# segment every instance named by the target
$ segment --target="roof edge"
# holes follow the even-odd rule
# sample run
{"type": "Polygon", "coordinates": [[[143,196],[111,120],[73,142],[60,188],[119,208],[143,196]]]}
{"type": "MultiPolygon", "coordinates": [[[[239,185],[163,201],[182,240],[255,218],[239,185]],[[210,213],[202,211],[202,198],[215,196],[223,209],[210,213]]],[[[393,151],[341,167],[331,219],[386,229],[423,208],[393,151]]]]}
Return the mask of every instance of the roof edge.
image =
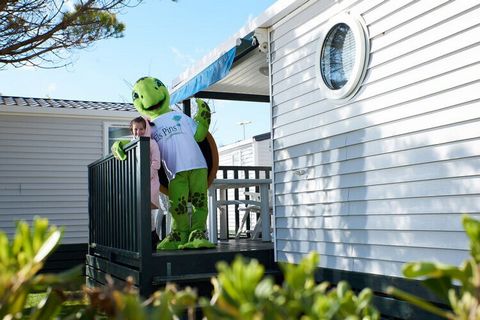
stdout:
{"type": "Polygon", "coordinates": [[[244,25],[241,29],[228,39],[203,57],[173,80],[172,87],[169,93],[173,94],[185,84],[227,52],[237,46],[238,42],[253,32],[258,28],[268,28],[308,1],[309,0],[279,0],[266,9],[263,13],[244,25]]]}

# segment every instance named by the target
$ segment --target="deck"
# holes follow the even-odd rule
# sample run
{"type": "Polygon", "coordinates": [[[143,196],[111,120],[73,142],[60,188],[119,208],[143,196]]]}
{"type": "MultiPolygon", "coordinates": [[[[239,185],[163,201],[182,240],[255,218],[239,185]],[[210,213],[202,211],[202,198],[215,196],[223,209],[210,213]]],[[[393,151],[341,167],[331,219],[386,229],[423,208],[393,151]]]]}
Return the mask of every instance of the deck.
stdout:
{"type": "Polygon", "coordinates": [[[251,259],[256,259],[262,263],[268,271],[275,271],[275,266],[273,252],[273,243],[267,243],[259,241],[253,241],[243,239],[239,240],[219,241],[216,249],[172,251],[156,252],[153,255],[153,264],[160,267],[156,271],[158,274],[153,277],[153,283],[162,285],[168,282],[183,282],[192,280],[209,279],[216,274],[216,270],[215,265],[220,261],[231,262],[238,255],[251,259]]]}
{"type": "MultiPolygon", "coordinates": [[[[150,283],[144,288],[139,288],[143,295],[147,295],[153,291],[173,282],[181,286],[190,286],[196,288],[200,295],[207,295],[211,292],[210,279],[217,274],[216,265],[219,261],[232,262],[238,254],[248,259],[257,259],[265,268],[266,274],[279,275],[279,271],[274,259],[273,242],[253,241],[246,239],[219,241],[215,249],[195,250],[163,251],[152,252],[148,269],[151,270],[150,283]]],[[[110,274],[117,284],[122,285],[127,276],[132,276],[137,283],[141,283],[142,270],[128,265],[123,265],[120,259],[114,255],[107,257],[88,254],[86,271],[87,275],[87,284],[92,285],[102,285],[106,283],[106,273],[110,274]]]]}
{"type": "MultiPolygon", "coordinates": [[[[217,248],[211,249],[152,252],[151,245],[149,140],[144,137],[126,147],[127,161],[118,161],[110,155],[89,165],[89,240],[86,267],[87,285],[94,286],[105,285],[109,274],[120,287],[129,276],[144,297],[169,282],[174,282],[182,286],[191,286],[197,288],[200,294],[209,294],[210,278],[217,273],[216,264],[220,261],[232,262],[238,254],[248,259],[255,259],[265,266],[267,273],[278,274],[278,269],[274,260],[274,246],[270,239],[269,223],[262,224],[262,233],[267,236],[252,240],[250,232],[245,233],[238,237],[241,219],[241,206],[253,203],[245,194],[252,189],[266,193],[266,184],[271,169],[267,167],[256,167],[220,168],[217,177],[224,179],[242,179],[250,181],[248,186],[242,184],[230,189],[228,193],[219,187],[208,192],[218,192],[222,201],[214,202],[215,209],[210,208],[210,215],[217,219],[218,213],[220,224],[209,223],[209,236],[216,236],[217,248]],[[257,185],[250,183],[256,179],[264,183],[257,185]]],[[[248,229],[256,223],[249,218],[245,220],[248,229]]],[[[268,209],[268,201],[265,205],[258,203],[265,213],[268,209]]]]}

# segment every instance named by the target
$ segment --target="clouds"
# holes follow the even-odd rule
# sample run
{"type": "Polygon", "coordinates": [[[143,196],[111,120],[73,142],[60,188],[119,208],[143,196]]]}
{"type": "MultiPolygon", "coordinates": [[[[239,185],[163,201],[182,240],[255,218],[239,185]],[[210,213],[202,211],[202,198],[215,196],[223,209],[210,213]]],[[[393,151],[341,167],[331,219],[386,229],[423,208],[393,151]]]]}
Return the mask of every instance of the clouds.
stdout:
{"type": "Polygon", "coordinates": [[[54,92],[55,93],[57,89],[57,84],[54,82],[47,84],[47,94],[48,96],[52,96],[54,92]]]}
{"type": "Polygon", "coordinates": [[[191,55],[187,53],[182,52],[181,50],[175,47],[170,47],[170,51],[172,52],[173,56],[174,63],[179,66],[183,68],[186,68],[190,66],[196,61],[194,57],[191,55]]]}
{"type": "MultiPolygon", "coordinates": [[[[28,97],[42,97],[49,96],[53,98],[96,101],[131,102],[131,83],[142,76],[151,75],[160,79],[170,88],[173,81],[239,30],[245,23],[249,23],[276,0],[244,0],[230,1],[205,0],[201,1],[145,1],[141,5],[124,11],[117,17],[126,23],[127,29],[123,38],[100,41],[92,49],[76,51],[72,64],[67,67],[56,69],[40,69],[30,65],[19,68],[7,68],[1,71],[0,86],[2,93],[6,95],[28,97]]],[[[218,100],[209,102],[213,112],[211,128],[218,143],[226,144],[243,139],[243,128],[236,123],[243,121],[253,122],[245,127],[246,137],[269,131],[270,124],[268,103],[255,107],[253,103],[232,102],[218,100]]],[[[81,0],[64,0],[63,10],[72,9],[72,5],[81,0]]]]}

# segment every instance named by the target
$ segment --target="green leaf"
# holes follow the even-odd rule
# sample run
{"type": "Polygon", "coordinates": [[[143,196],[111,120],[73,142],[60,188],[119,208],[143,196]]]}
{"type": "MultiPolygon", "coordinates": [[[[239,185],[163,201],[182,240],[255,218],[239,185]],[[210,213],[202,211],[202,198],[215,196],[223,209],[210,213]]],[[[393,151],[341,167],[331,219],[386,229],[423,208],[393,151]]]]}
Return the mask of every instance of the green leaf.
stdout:
{"type": "Polygon", "coordinates": [[[146,315],[143,307],[142,307],[138,296],[129,294],[125,294],[124,297],[123,301],[124,303],[124,307],[121,313],[124,319],[131,319],[142,320],[146,319],[146,315]]]}
{"type": "Polygon", "coordinates": [[[255,259],[251,260],[247,263],[240,255],[233,262],[231,268],[225,263],[220,263],[216,266],[219,272],[218,279],[221,286],[221,294],[231,297],[236,305],[239,305],[243,302],[251,300],[254,296],[255,289],[262,278],[264,274],[264,267],[255,259]]]}
{"type": "Polygon", "coordinates": [[[424,299],[420,298],[396,288],[392,287],[387,287],[387,293],[395,297],[406,301],[422,309],[439,316],[445,318],[449,319],[453,319],[451,313],[439,308],[431,303],[424,300],[424,299]]]}
{"type": "Polygon", "coordinates": [[[448,303],[448,291],[453,288],[454,288],[451,277],[440,277],[438,278],[429,278],[422,281],[423,285],[427,287],[441,299],[446,303],[448,303]]]}
{"type": "Polygon", "coordinates": [[[368,308],[372,300],[373,296],[373,292],[370,288],[366,288],[362,290],[358,296],[357,313],[359,313],[363,310],[368,308]]]}
{"type": "Polygon", "coordinates": [[[28,295],[30,291],[30,283],[26,282],[17,282],[20,280],[16,279],[12,279],[17,281],[15,284],[15,289],[11,289],[9,294],[5,298],[7,299],[7,303],[1,306],[1,313],[4,317],[7,314],[15,315],[22,312],[24,308],[28,295]]]}
{"type": "Polygon", "coordinates": [[[15,236],[14,244],[15,248],[18,253],[23,252],[23,257],[19,257],[18,262],[21,266],[29,262],[33,257],[34,252],[33,251],[30,229],[29,225],[24,221],[19,221],[17,224],[17,228],[15,236]]]}
{"type": "Polygon", "coordinates": [[[61,292],[54,290],[49,289],[47,292],[47,295],[39,304],[34,310],[30,317],[31,320],[35,320],[54,319],[56,315],[60,312],[62,303],[65,301],[65,296],[61,292]]]}
{"type": "Polygon", "coordinates": [[[406,263],[403,267],[403,273],[406,277],[410,278],[427,277],[433,277],[437,278],[442,277],[449,277],[455,279],[463,279],[464,277],[462,270],[455,266],[447,265],[441,263],[425,262],[412,262],[410,263],[406,263]]]}
{"type": "Polygon", "coordinates": [[[83,269],[83,265],[79,265],[67,270],[60,273],[55,274],[43,273],[36,276],[32,279],[32,286],[33,290],[38,291],[45,291],[48,287],[52,287],[61,288],[67,290],[78,290],[84,282],[84,278],[82,277],[83,269]]]}
{"type": "Polygon", "coordinates": [[[462,223],[464,227],[465,231],[467,235],[470,239],[470,245],[471,255],[478,264],[480,261],[480,221],[476,220],[472,218],[467,215],[462,215],[462,223]]]}
{"type": "Polygon", "coordinates": [[[267,299],[273,295],[274,289],[274,282],[272,278],[266,278],[259,283],[255,289],[255,296],[260,298],[267,299]]]}
{"type": "Polygon", "coordinates": [[[14,256],[18,256],[17,255],[23,248],[23,244],[24,240],[21,232],[20,231],[20,225],[26,223],[22,221],[17,221],[16,226],[16,232],[13,241],[12,249],[13,253],[14,256]]]}
{"type": "Polygon", "coordinates": [[[59,230],[55,230],[43,243],[33,259],[33,261],[37,263],[40,262],[44,261],[48,255],[52,253],[59,243],[62,236],[62,232],[59,230]]]}
{"type": "Polygon", "coordinates": [[[337,296],[341,299],[346,296],[347,293],[349,289],[349,285],[348,284],[346,281],[341,281],[337,284],[336,293],[337,291],[337,296]]]}
{"type": "Polygon", "coordinates": [[[12,263],[13,261],[13,257],[9,241],[7,235],[1,231],[0,236],[0,271],[2,272],[6,272],[6,271],[12,263]]]}
{"type": "Polygon", "coordinates": [[[34,219],[33,228],[33,248],[34,252],[37,252],[41,246],[46,236],[49,224],[48,219],[44,218],[37,217],[34,219]]]}

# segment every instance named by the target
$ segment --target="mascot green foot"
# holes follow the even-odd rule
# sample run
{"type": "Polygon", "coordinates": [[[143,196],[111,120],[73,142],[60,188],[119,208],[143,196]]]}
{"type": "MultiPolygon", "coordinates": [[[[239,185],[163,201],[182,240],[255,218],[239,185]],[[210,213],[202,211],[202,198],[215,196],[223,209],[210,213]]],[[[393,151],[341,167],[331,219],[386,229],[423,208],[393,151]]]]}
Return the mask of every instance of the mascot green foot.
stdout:
{"type": "Polygon", "coordinates": [[[182,233],[177,231],[173,231],[163,239],[157,246],[157,250],[178,250],[180,245],[186,244],[187,240],[187,233],[182,233]]]}
{"type": "Polygon", "coordinates": [[[206,236],[204,231],[199,230],[195,230],[190,233],[188,240],[188,242],[179,246],[178,249],[192,249],[211,248],[215,248],[215,244],[209,242],[206,236]]]}

